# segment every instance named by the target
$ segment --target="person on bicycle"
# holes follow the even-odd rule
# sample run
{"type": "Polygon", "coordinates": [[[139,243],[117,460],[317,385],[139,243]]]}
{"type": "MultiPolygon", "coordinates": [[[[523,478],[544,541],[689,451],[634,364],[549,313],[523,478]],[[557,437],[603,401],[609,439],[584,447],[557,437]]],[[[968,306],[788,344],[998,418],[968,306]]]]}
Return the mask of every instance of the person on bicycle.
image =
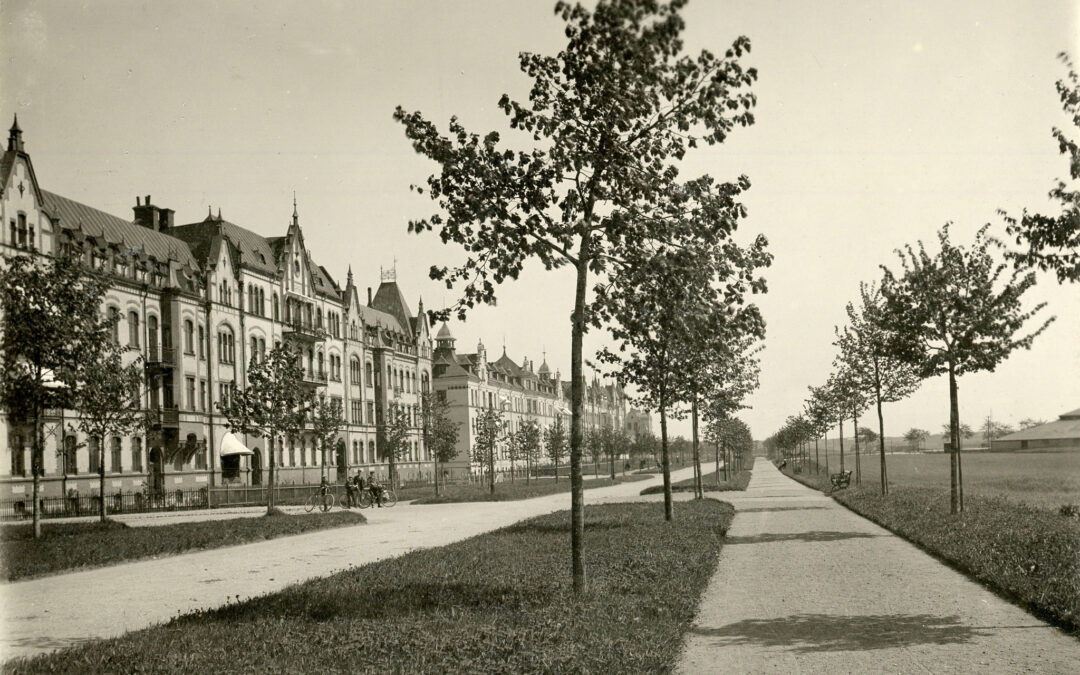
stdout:
{"type": "Polygon", "coordinates": [[[356,476],[347,479],[345,483],[346,491],[346,507],[351,508],[357,500],[357,491],[356,476]]]}
{"type": "Polygon", "coordinates": [[[369,491],[372,493],[373,500],[379,508],[382,508],[382,501],[383,489],[381,484],[376,477],[373,471],[369,471],[368,481],[367,482],[369,491]]]}

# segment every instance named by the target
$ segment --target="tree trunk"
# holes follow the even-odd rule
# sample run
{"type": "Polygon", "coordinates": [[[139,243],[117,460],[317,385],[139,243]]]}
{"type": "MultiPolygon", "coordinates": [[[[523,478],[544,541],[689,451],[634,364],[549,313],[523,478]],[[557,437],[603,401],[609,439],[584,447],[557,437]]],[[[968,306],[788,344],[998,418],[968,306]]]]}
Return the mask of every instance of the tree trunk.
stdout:
{"type": "Polygon", "coordinates": [[[274,507],[274,492],[276,472],[275,471],[277,450],[275,440],[275,436],[272,431],[269,436],[270,443],[269,456],[269,471],[267,491],[267,515],[271,513],[274,507]]]}
{"type": "Polygon", "coordinates": [[[661,458],[664,492],[664,507],[665,519],[669,522],[673,520],[673,508],[671,488],[670,468],[669,453],[667,435],[667,428],[666,407],[663,401],[663,393],[661,393],[660,413],[661,427],[661,458]]]}
{"type": "Polygon", "coordinates": [[[716,483],[718,489],[720,486],[720,443],[718,439],[715,443],[715,470],[714,474],[716,483]]]}
{"type": "Polygon", "coordinates": [[[722,441],[723,462],[724,480],[726,481],[730,481],[730,468],[728,448],[725,437],[722,441]]]}
{"type": "Polygon", "coordinates": [[[577,266],[574,310],[572,319],[571,374],[571,422],[570,445],[571,519],[571,554],[573,591],[576,596],[583,597],[586,587],[586,573],[583,556],[585,511],[581,462],[583,430],[583,395],[584,391],[583,368],[583,337],[585,330],[585,308],[588,266],[591,243],[589,235],[585,233],[582,237],[577,266]]]}
{"type": "Polygon", "coordinates": [[[820,458],[819,443],[820,437],[815,436],[815,461],[814,472],[816,476],[819,472],[820,466],[820,458]]]}
{"type": "Polygon", "coordinates": [[[823,434],[825,449],[825,454],[826,460],[825,462],[826,476],[828,476],[830,471],[829,466],[829,453],[828,446],[827,431],[823,434]]]}
{"type": "Polygon", "coordinates": [[[877,413],[879,424],[879,441],[881,495],[885,496],[888,495],[888,485],[884,438],[885,436],[883,421],[880,374],[878,361],[875,357],[874,362],[875,384],[875,393],[877,408],[877,413]]]}
{"type": "Polygon", "coordinates": [[[693,453],[695,484],[695,499],[703,499],[702,471],[701,468],[699,443],[698,428],[698,409],[696,392],[693,396],[691,404],[692,410],[692,427],[693,453]]]}
{"type": "Polygon", "coordinates": [[[838,420],[839,438],[840,464],[840,472],[844,472],[845,468],[844,447],[843,440],[842,417],[838,420]]]}
{"type": "Polygon", "coordinates": [[[487,450],[489,482],[489,488],[490,494],[495,494],[495,481],[494,458],[495,449],[493,440],[487,450]]]}
{"type": "Polygon", "coordinates": [[[962,483],[960,469],[960,458],[961,454],[958,403],[958,390],[953,363],[949,363],[950,427],[950,467],[951,471],[950,480],[950,501],[951,513],[959,513],[963,511],[962,483]]]}
{"type": "Polygon", "coordinates": [[[857,486],[861,484],[861,464],[859,438],[858,425],[858,413],[857,409],[853,409],[853,432],[855,447],[855,460],[856,464],[855,475],[855,481],[857,486]]]}
{"type": "Polygon", "coordinates": [[[34,417],[34,440],[32,444],[31,468],[32,478],[32,526],[34,539],[41,539],[42,533],[41,515],[39,506],[40,484],[39,476],[43,459],[44,434],[41,422],[41,414],[40,407],[35,404],[34,417]]]}
{"type": "Polygon", "coordinates": [[[105,485],[105,436],[103,435],[99,440],[98,448],[99,462],[98,472],[99,476],[99,518],[101,522],[107,521],[106,514],[105,485]]]}
{"type": "Polygon", "coordinates": [[[614,436],[609,437],[609,445],[608,449],[610,468],[610,477],[613,482],[616,478],[615,459],[615,451],[614,436]]]}

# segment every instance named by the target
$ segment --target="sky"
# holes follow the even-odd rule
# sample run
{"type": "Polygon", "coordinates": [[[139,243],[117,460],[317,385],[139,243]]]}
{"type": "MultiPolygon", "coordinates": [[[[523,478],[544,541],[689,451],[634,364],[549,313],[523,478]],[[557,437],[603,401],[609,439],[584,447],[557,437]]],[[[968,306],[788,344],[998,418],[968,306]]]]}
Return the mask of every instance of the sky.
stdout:
{"type": "MultiPolygon", "coordinates": [[[[350,265],[360,286],[378,286],[381,268],[393,268],[408,299],[433,309],[457,298],[427,276],[430,265],[462,261],[460,248],[443,245],[435,234],[410,235],[406,222],[435,212],[434,202],[409,192],[435,169],[414,153],[391,113],[397,105],[422,112],[444,130],[452,114],[477,133],[509,128],[495,104],[503,93],[525,101],[530,81],[518,70],[518,52],[556,53],[566,41],[551,0],[379,1],[90,2],[5,0],[0,6],[0,120],[6,125],[16,112],[43,188],[120,216],[131,217],[136,195],[151,194],[156,205],[175,209],[178,224],[202,220],[208,210],[267,237],[284,234],[296,195],[305,239],[316,260],[342,283],[350,265]]],[[[1080,58],[1080,4],[1076,0],[729,2],[692,0],[684,11],[686,50],[722,52],[741,34],[753,43],[745,63],[758,69],[756,123],[719,146],[692,151],[681,167],[683,177],[710,174],[719,180],[751,179],[739,240],[765,233],[776,260],[767,273],[769,292],[757,298],[768,325],[759,387],[741,415],[758,439],[773,433],[832,371],[834,327],[845,324],[844,305],[857,298],[859,283],[880,280],[882,264],[897,270],[896,248],[923,240],[934,250],[938,228],[950,221],[955,242],[968,242],[986,222],[1003,235],[999,211],[1053,210],[1046,194],[1068,168],[1051,136],[1051,127],[1067,125],[1053,86],[1066,70],[1054,56],[1064,50],[1080,58]]],[[[1042,275],[1027,300],[1048,303],[1041,316],[1058,316],[1030,351],[1017,352],[993,371],[960,379],[961,418],[976,427],[988,416],[1011,425],[1025,418],[1050,419],[1080,406],[1080,290],[1042,275]]],[[[481,339],[490,353],[543,360],[568,378],[573,280],[570,269],[548,272],[535,265],[499,289],[497,306],[473,310],[466,323],[451,323],[460,351],[473,351],[481,339]]],[[[948,418],[947,382],[937,377],[908,399],[885,407],[887,436],[918,426],[936,433],[948,418]]],[[[586,337],[586,355],[605,342],[599,332],[586,337]]],[[[678,422],[674,430],[688,435],[689,423],[678,422]]]]}

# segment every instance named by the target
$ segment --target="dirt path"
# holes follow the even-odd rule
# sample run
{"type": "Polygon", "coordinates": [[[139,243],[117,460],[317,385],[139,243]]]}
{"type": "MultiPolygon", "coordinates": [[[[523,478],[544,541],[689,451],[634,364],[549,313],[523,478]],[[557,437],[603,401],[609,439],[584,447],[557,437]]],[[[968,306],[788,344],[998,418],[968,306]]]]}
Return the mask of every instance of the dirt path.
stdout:
{"type": "MultiPolygon", "coordinates": [[[[50,651],[90,639],[115,636],[165,621],[175,616],[276,591],[288,585],[418,549],[445,545],[537,515],[570,508],[568,492],[529,500],[495,503],[468,503],[421,506],[401,505],[391,508],[365,510],[367,524],[194,553],[0,585],[0,660],[50,651]]],[[[657,478],[586,490],[586,504],[637,499],[641,489],[661,482],[657,478]]],[[[692,467],[672,472],[674,481],[692,476],[692,467]]],[[[190,512],[182,518],[202,520],[203,512],[190,512]]]]}
{"type": "Polygon", "coordinates": [[[682,673],[1080,673],[1080,643],[1000,598],[896,536],[845,509],[831,499],[783,476],[769,463],[759,460],[746,493],[725,493],[722,498],[733,503],[737,512],[717,570],[707,589],[677,668],[682,673]]]}

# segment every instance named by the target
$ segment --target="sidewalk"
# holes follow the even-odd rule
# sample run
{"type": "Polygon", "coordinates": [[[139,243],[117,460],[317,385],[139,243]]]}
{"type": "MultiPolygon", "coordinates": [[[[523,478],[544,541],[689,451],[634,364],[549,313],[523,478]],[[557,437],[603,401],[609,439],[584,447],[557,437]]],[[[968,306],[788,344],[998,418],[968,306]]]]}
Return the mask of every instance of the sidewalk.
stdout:
{"type": "MultiPolygon", "coordinates": [[[[369,523],[271,540],[0,585],[0,661],[55,650],[90,639],[114,636],[162,622],[175,616],[277,591],[289,585],[419,549],[445,545],[531,517],[570,507],[569,492],[527,500],[431,505],[402,505],[392,508],[364,510],[369,523]]],[[[612,501],[634,501],[643,488],[660,483],[659,477],[585,491],[586,505],[612,501]]],[[[673,481],[692,476],[692,467],[673,472],[673,481]]]]}
{"type": "Polygon", "coordinates": [[[839,505],[834,500],[780,475],[774,466],[759,457],[747,492],[721,495],[735,506],[736,514],[716,571],[705,593],[676,670],[681,673],[1015,673],[1075,673],[1080,663],[1080,643],[1000,598],[901,539],[839,505]]]}

